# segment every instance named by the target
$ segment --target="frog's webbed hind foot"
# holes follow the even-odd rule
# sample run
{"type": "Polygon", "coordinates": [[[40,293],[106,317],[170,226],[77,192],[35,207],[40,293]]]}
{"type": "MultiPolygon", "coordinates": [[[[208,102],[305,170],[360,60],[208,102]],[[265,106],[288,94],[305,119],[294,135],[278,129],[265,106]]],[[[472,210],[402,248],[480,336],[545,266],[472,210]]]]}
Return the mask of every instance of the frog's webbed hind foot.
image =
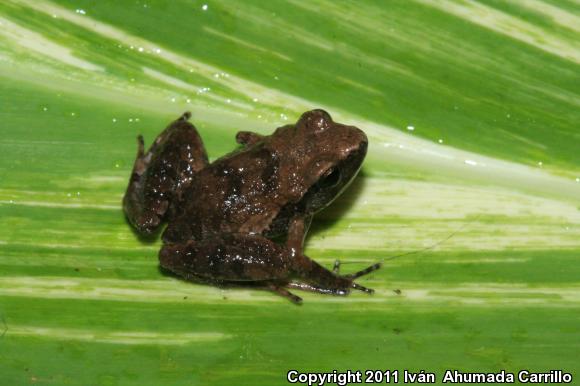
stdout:
{"type": "Polygon", "coordinates": [[[305,283],[295,282],[291,282],[286,285],[288,288],[292,288],[302,290],[319,293],[324,294],[340,296],[346,296],[349,292],[345,290],[337,289],[331,289],[320,287],[313,285],[305,283]]]}
{"type": "Polygon", "coordinates": [[[200,137],[194,126],[188,122],[191,114],[186,112],[168,126],[154,141],[148,151],[145,151],[144,139],[140,134],[138,138],[138,149],[130,181],[123,200],[123,209],[129,221],[139,233],[148,234],[153,232],[161,225],[178,185],[187,185],[195,173],[205,167],[208,163],[207,155],[200,137]]]}
{"type": "Polygon", "coordinates": [[[376,263],[364,269],[354,273],[345,275],[344,278],[348,278],[352,281],[351,288],[359,290],[366,293],[370,294],[374,293],[374,289],[368,288],[354,282],[354,280],[362,276],[366,275],[379,269],[382,267],[382,263],[376,263]]]}
{"type": "Polygon", "coordinates": [[[289,287],[321,293],[343,296],[349,294],[352,288],[370,294],[374,293],[374,290],[361,285],[355,282],[356,279],[375,271],[382,267],[382,263],[376,263],[364,269],[351,274],[343,275],[339,275],[340,266],[340,262],[336,260],[332,270],[328,270],[305,256],[303,256],[301,274],[298,282],[292,282],[287,285],[289,287]]]}
{"type": "MultiPolygon", "coordinates": [[[[354,273],[345,275],[344,277],[353,280],[352,284],[352,288],[371,294],[374,293],[374,290],[355,283],[354,280],[360,277],[368,274],[381,268],[383,263],[376,263],[364,269],[354,273]]],[[[335,275],[339,275],[340,268],[341,264],[339,260],[336,260],[333,267],[332,271],[335,275]]]]}

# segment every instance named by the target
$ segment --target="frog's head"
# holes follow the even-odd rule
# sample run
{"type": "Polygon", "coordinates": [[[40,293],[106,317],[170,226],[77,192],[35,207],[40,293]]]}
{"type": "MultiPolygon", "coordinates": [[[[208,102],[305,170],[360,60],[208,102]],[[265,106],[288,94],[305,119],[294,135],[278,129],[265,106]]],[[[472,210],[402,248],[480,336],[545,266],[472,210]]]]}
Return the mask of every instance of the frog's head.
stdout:
{"type": "Polygon", "coordinates": [[[292,138],[286,138],[292,148],[294,166],[292,172],[300,176],[301,186],[299,207],[305,213],[309,214],[317,212],[331,203],[352,181],[359,171],[366,154],[368,145],[368,139],[363,131],[355,127],[334,122],[329,114],[325,110],[318,109],[304,113],[293,128],[292,138]]]}

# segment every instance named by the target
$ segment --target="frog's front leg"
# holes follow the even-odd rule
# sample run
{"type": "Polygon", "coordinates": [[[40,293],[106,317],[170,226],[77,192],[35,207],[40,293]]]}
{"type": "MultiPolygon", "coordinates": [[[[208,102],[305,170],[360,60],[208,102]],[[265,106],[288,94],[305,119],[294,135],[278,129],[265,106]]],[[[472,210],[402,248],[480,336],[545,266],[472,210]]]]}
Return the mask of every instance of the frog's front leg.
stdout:
{"type": "Polygon", "coordinates": [[[300,255],[303,253],[303,249],[305,237],[310,227],[312,220],[312,216],[297,215],[291,219],[288,228],[288,232],[286,240],[286,244],[287,248],[291,251],[293,255],[300,255]]]}
{"type": "MultiPolygon", "coordinates": [[[[303,254],[304,241],[312,221],[312,216],[303,216],[297,215],[290,220],[288,228],[288,233],[286,243],[287,246],[293,254],[303,254]]],[[[313,291],[323,293],[328,293],[326,289],[317,287],[302,283],[291,283],[290,287],[313,291]]],[[[333,267],[332,272],[338,276],[340,268],[340,261],[336,260],[333,267]]],[[[361,286],[360,290],[368,290],[361,286]]]]}
{"type": "Polygon", "coordinates": [[[142,135],[138,137],[138,151],[129,184],[123,200],[123,209],[129,221],[140,233],[147,234],[156,230],[161,224],[176,192],[189,183],[195,173],[205,167],[208,163],[207,155],[201,139],[194,126],[188,122],[191,113],[186,113],[169,125],[155,140],[147,152],[144,151],[144,143],[142,135]]]}

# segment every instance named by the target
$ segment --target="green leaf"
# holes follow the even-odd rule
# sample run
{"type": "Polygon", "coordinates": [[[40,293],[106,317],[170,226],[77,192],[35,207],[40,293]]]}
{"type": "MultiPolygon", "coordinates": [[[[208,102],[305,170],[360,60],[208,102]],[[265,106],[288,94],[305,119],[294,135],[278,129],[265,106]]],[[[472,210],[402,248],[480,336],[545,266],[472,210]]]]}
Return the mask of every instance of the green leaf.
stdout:
{"type": "Polygon", "coordinates": [[[287,384],[286,371],[423,369],[436,373],[440,383],[445,368],[478,372],[561,369],[579,377],[580,307],[580,44],[580,9],[574,1],[340,1],[173,1],[6,0],[0,3],[0,376],[1,384],[110,385],[258,385],[287,384]],[[149,144],[166,124],[189,109],[213,160],[235,148],[234,134],[241,129],[268,133],[313,108],[326,108],[335,120],[360,127],[370,136],[370,151],[359,179],[332,206],[316,217],[307,241],[307,254],[328,267],[338,258],[349,272],[384,259],[384,268],[359,281],[377,291],[372,297],[358,292],[342,298],[300,292],[306,301],[300,308],[270,292],[247,289],[223,289],[189,283],[161,274],[156,260],[160,242],[141,242],[126,223],[120,205],[136,150],[135,136],[142,133],[149,144]]]}

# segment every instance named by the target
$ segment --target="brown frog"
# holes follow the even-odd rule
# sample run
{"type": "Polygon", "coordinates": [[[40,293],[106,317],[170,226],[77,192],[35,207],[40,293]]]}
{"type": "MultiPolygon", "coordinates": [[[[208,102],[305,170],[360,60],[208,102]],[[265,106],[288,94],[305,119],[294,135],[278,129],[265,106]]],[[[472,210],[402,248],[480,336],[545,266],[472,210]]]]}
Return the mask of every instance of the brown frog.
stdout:
{"type": "Polygon", "coordinates": [[[303,114],[295,125],[279,127],[272,135],[264,136],[251,132],[239,132],[235,138],[242,147],[210,164],[200,136],[194,126],[188,122],[191,113],[186,113],[167,127],[156,139],[149,150],[145,153],[143,138],[138,136],[138,152],[129,184],[123,202],[124,211],[130,223],[140,234],[152,234],[165,222],[169,223],[162,236],[163,246],[159,254],[160,266],[188,280],[219,285],[246,284],[270,289],[297,303],[303,300],[286,289],[295,288],[337,295],[347,295],[352,288],[369,293],[374,292],[353,281],[381,267],[378,263],[354,274],[340,275],[338,260],[331,272],[303,254],[304,239],[314,214],[327,206],[345,189],[358,173],[367,151],[368,141],[364,132],[355,127],[336,123],[324,110],[313,110],[303,114]]]}

